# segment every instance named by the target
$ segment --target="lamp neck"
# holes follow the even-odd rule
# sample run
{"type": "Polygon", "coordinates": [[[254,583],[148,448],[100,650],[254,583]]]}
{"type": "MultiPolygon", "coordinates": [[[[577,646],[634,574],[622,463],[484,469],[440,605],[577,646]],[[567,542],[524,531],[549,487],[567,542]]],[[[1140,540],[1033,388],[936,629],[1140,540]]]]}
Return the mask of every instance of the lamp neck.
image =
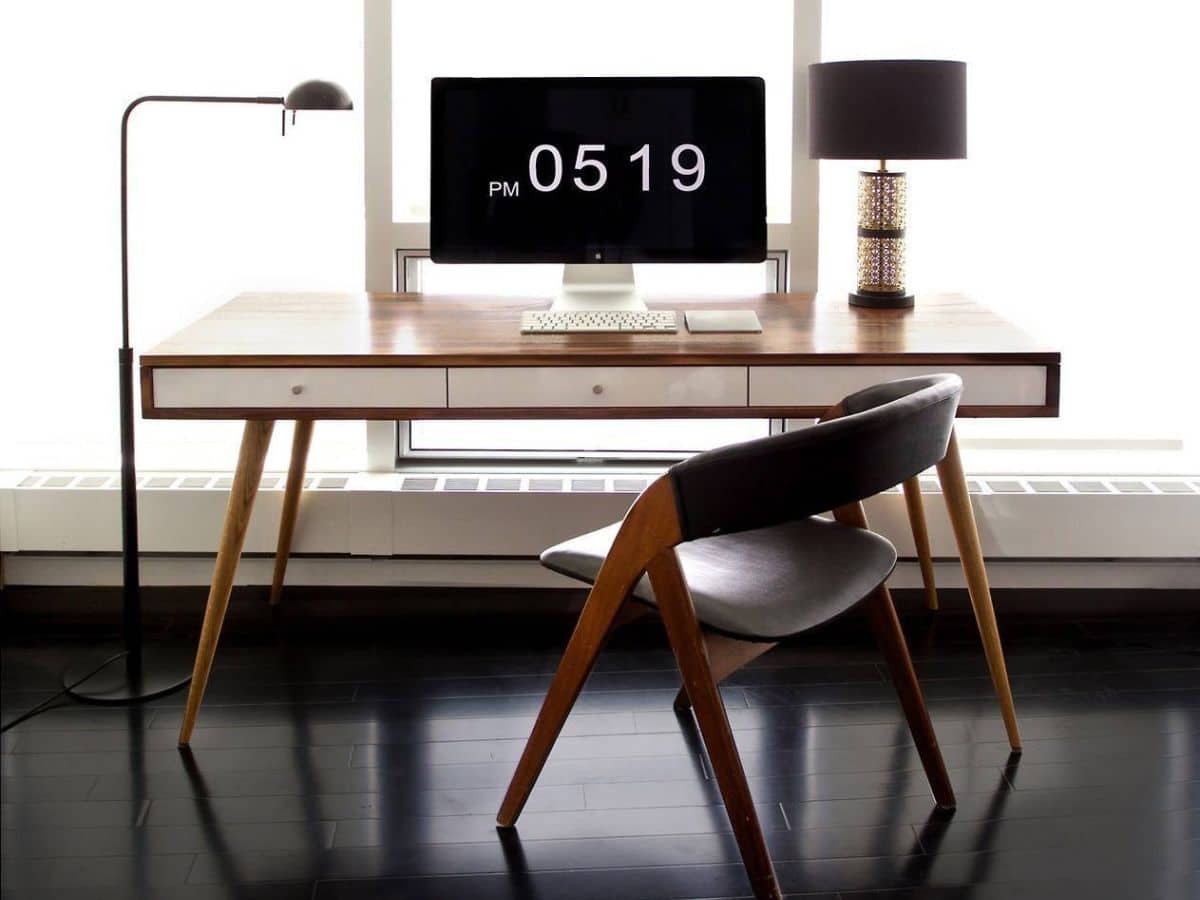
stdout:
{"type": "Polygon", "coordinates": [[[887,162],[885,158],[880,158],[879,163],[879,172],[887,172],[887,162]]]}

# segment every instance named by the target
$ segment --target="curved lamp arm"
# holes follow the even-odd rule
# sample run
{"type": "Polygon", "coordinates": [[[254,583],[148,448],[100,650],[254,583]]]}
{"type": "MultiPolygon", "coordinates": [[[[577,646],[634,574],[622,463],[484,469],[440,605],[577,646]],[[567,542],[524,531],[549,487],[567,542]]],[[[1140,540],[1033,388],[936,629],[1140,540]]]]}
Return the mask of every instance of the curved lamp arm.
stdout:
{"type": "Polygon", "coordinates": [[[131,116],[135,109],[144,103],[151,102],[283,105],[284,97],[238,97],[171,95],[146,95],[133,100],[125,109],[121,122],[120,180],[121,200],[121,266],[122,288],[122,350],[130,350],[128,287],[127,188],[127,157],[128,127],[131,116]]]}

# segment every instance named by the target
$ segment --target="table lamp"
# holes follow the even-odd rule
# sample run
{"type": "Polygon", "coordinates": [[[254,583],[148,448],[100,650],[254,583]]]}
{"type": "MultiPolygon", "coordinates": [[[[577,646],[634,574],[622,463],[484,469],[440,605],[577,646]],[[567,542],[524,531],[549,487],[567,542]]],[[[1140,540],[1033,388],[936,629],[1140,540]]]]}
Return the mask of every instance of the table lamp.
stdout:
{"type": "Polygon", "coordinates": [[[127,137],[131,113],[146,102],[242,104],[272,105],[282,107],[282,133],[286,134],[287,111],[307,110],[352,110],[352,100],[343,88],[329,81],[311,80],[300,83],[285,96],[223,96],[149,95],[133,100],[125,110],[121,125],[120,183],[121,187],[121,264],[122,286],[121,309],[122,345],[119,351],[119,396],[121,448],[121,514],[123,578],[123,650],[96,666],[76,666],[63,675],[64,690],[78,700],[96,703],[136,703],[162,696],[186,685],[191,678],[192,652],[184,654],[144,647],[141,611],[134,434],[133,351],[130,345],[128,254],[127,137]],[[119,673],[110,664],[124,658],[124,668],[119,673]]]}
{"type": "Polygon", "coordinates": [[[957,159],[966,157],[966,66],[964,62],[932,60],[865,60],[822,63],[809,65],[809,156],[818,159],[879,159],[878,171],[860,171],[858,182],[858,289],[849,294],[850,305],[878,308],[908,308],[915,300],[905,287],[906,174],[886,169],[888,159],[957,159]]]}

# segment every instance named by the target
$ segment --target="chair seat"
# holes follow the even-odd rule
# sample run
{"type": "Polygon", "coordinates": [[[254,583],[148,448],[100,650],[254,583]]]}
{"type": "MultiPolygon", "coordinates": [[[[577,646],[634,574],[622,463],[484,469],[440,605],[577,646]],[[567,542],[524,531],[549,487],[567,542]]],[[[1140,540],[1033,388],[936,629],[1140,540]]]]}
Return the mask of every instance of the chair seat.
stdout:
{"type": "MultiPolygon", "coordinates": [[[[773,641],[813,628],[849,609],[887,579],[896,564],[896,551],[888,540],[872,532],[815,517],[760,529],[699,539],[678,545],[676,549],[698,619],[709,628],[743,639],[773,641]]],[[[558,544],[541,553],[541,562],[546,568],[592,584],[620,528],[617,523],[558,544]]],[[[648,576],[644,574],[633,590],[633,597],[651,605],[657,604],[648,576]]]]}

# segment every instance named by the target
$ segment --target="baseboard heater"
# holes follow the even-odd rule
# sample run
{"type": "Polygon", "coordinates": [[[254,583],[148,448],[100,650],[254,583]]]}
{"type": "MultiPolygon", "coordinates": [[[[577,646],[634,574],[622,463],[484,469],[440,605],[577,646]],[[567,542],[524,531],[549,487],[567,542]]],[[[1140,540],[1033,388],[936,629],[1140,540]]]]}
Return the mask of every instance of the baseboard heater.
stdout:
{"type": "MultiPolygon", "coordinates": [[[[312,473],[306,478],[288,583],[326,584],[340,572],[354,583],[464,585],[498,583],[544,587],[558,584],[539,574],[535,561],[539,550],[563,538],[617,520],[655,473],[498,473],[449,471],[406,473],[312,473]]],[[[1149,578],[1148,587],[1185,587],[1200,578],[1200,476],[1021,476],[971,475],[969,485],[985,554],[994,569],[1040,573],[1044,579],[1083,565],[1094,571],[1119,565],[1134,579],[1149,578]]],[[[63,472],[0,472],[0,553],[5,554],[4,579],[7,584],[108,584],[119,546],[117,475],[113,473],[63,472]]],[[[139,479],[139,514],[150,583],[206,583],[232,478],[227,473],[149,473],[139,479]]],[[[247,539],[242,579],[269,579],[269,558],[274,549],[285,476],[265,474],[247,539]]],[[[904,557],[914,554],[901,494],[892,490],[867,504],[872,526],[893,540],[904,557]]],[[[952,564],[957,555],[934,477],[922,476],[934,555],[952,564]]],[[[954,584],[954,565],[943,564],[947,587],[954,584]]],[[[1021,575],[1019,587],[1033,586],[1021,575]]]]}

